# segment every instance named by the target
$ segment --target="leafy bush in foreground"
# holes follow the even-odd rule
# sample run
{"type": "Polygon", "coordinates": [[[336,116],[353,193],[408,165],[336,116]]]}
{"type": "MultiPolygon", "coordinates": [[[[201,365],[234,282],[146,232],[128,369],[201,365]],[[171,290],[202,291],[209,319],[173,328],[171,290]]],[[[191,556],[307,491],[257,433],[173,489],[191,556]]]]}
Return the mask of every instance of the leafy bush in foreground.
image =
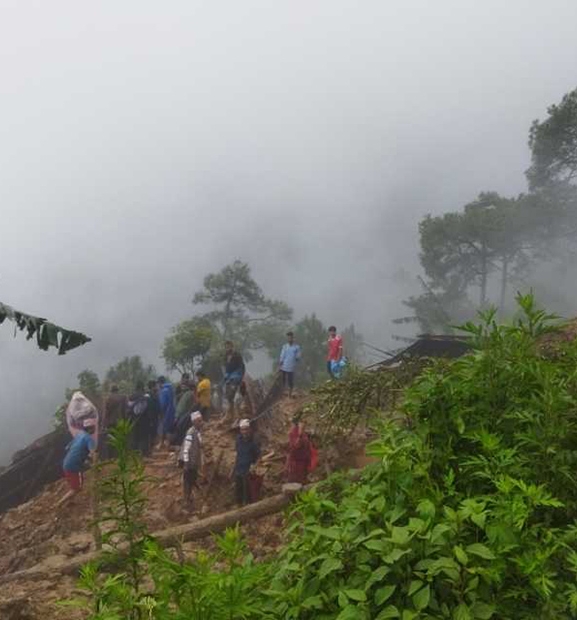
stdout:
{"type": "Polygon", "coordinates": [[[512,327],[497,326],[492,313],[485,314],[482,326],[466,325],[474,340],[475,352],[457,361],[433,366],[407,391],[404,408],[412,420],[412,431],[392,425],[383,428],[380,439],[368,448],[382,462],[365,473],[361,481],[346,488],[337,502],[309,492],[295,508],[291,542],[286,548],[269,594],[273,598],[276,617],[307,619],[444,619],[559,619],[577,617],[577,528],[574,521],[577,504],[575,473],[577,438],[577,347],[571,343],[552,360],[541,355],[537,339],[548,330],[549,317],[535,308],[531,297],[518,298],[524,316],[512,327]]]}

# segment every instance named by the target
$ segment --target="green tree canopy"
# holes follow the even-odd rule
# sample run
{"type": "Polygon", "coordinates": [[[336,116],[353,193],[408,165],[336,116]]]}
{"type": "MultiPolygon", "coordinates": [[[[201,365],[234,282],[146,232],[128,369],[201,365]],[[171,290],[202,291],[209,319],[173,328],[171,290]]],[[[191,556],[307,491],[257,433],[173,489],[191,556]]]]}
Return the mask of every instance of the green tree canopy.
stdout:
{"type": "Polygon", "coordinates": [[[553,185],[558,183],[562,184],[575,183],[577,176],[577,89],[564,95],[560,103],[548,107],[548,116],[544,121],[535,120],[531,126],[529,138],[529,145],[531,149],[532,163],[527,172],[527,177],[532,190],[553,185]]]}
{"type": "Polygon", "coordinates": [[[220,336],[205,317],[194,317],[180,323],[173,328],[170,335],[165,340],[162,355],[166,363],[168,370],[176,370],[182,373],[187,372],[193,372],[203,364],[210,349],[220,342],[220,336]]]}
{"type": "Polygon", "coordinates": [[[113,384],[117,384],[121,392],[128,394],[134,390],[138,382],[146,383],[151,380],[156,378],[156,372],[154,366],[144,364],[140,356],[136,356],[126,357],[115,365],[109,368],[105,376],[104,387],[107,392],[113,384]]]}
{"type": "Polygon", "coordinates": [[[221,340],[233,340],[245,355],[254,350],[267,349],[273,337],[284,334],[292,317],[292,309],[283,301],[267,298],[260,287],[253,278],[248,264],[237,260],[225,267],[219,272],[205,276],[203,289],[194,295],[193,301],[194,305],[208,305],[211,309],[199,317],[210,323],[220,336],[221,340]]]}

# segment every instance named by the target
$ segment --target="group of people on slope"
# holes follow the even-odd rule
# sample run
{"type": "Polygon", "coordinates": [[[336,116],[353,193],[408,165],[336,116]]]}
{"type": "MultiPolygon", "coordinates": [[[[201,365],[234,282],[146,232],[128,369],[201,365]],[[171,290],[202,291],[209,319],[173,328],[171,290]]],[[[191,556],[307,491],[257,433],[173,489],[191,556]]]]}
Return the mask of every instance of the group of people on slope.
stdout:
{"type": "MultiPolygon", "coordinates": [[[[196,385],[187,372],[182,375],[180,384],[175,388],[164,376],[149,382],[146,390],[143,383],[138,384],[133,394],[128,397],[120,393],[118,386],[113,385],[106,401],[98,430],[94,418],[84,420],[81,428],[70,443],[63,463],[64,475],[71,489],[60,501],[64,501],[82,489],[85,461],[96,453],[95,432],[100,431],[100,453],[104,459],[114,458],[115,454],[109,440],[110,429],[121,419],[129,419],[132,424],[130,447],[145,456],[150,454],[157,440],[159,450],[170,445],[179,447],[178,462],[183,471],[183,492],[186,502],[191,503],[193,489],[204,474],[202,430],[204,424],[210,419],[212,403],[212,385],[204,371],[198,370],[196,385]]],[[[242,505],[248,503],[255,494],[251,492],[251,474],[261,455],[260,445],[254,434],[251,421],[247,418],[240,420],[235,446],[236,457],[232,475],[234,479],[236,502],[242,505]]],[[[295,420],[289,436],[286,469],[287,481],[305,484],[309,472],[315,467],[316,451],[301,421],[295,420]]],[[[224,368],[224,388],[229,410],[234,414],[236,394],[244,392],[245,364],[241,354],[236,351],[232,342],[227,341],[225,345],[224,368]]],[[[301,346],[295,343],[293,331],[288,333],[279,357],[279,369],[289,396],[293,396],[295,371],[302,355],[301,346]]],[[[334,366],[343,360],[343,343],[334,326],[330,326],[327,347],[327,370],[331,378],[337,378],[334,366]]]]}
{"type": "MultiPolygon", "coordinates": [[[[238,505],[242,506],[257,500],[262,479],[254,471],[261,458],[261,448],[250,420],[246,418],[239,421],[235,445],[235,462],[229,477],[234,480],[235,500],[238,505]]],[[[184,499],[189,508],[193,507],[193,490],[205,476],[204,444],[202,434],[204,423],[202,415],[197,411],[190,415],[191,424],[185,435],[178,457],[178,463],[182,470],[182,486],[184,499]]],[[[295,419],[289,435],[288,450],[285,473],[287,482],[305,484],[311,471],[315,469],[318,459],[318,453],[301,420],[295,419]]]]}

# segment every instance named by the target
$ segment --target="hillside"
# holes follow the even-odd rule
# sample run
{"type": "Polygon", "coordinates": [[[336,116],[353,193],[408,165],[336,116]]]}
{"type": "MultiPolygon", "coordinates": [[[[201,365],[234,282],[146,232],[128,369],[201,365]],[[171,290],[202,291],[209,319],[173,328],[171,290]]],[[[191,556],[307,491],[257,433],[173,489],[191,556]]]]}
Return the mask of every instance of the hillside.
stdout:
{"type": "MultiPolygon", "coordinates": [[[[47,486],[42,493],[30,501],[0,516],[0,578],[31,568],[41,568],[47,573],[70,560],[95,548],[90,526],[93,512],[91,496],[92,474],[88,472],[84,491],[68,505],[55,509],[56,502],[66,491],[65,480],[60,480],[47,486]]],[[[144,519],[150,531],[155,532],[177,525],[196,521],[234,509],[233,492],[229,476],[234,460],[234,434],[215,419],[208,424],[203,432],[207,466],[207,480],[213,479],[210,488],[205,484],[197,494],[202,496],[194,513],[188,512],[181,499],[180,471],[176,466],[174,454],[166,451],[154,454],[145,460],[146,474],[153,479],[146,486],[148,501],[144,519]]],[[[3,584],[0,594],[0,619],[5,620],[30,620],[60,618],[55,602],[72,594],[76,581],[75,577],[56,575],[51,579],[20,579],[3,584]]],[[[293,415],[308,401],[305,395],[296,399],[280,401],[260,426],[258,433],[264,453],[274,452],[266,467],[262,497],[268,497],[279,493],[283,482],[287,438],[293,415]]],[[[262,558],[274,553],[281,543],[283,517],[282,513],[264,517],[241,527],[248,545],[255,557],[262,558]]],[[[324,477],[326,473],[338,468],[363,465],[364,437],[358,437],[355,441],[333,448],[327,453],[321,453],[321,462],[311,481],[324,477]]],[[[184,554],[192,553],[199,548],[212,545],[210,539],[183,545],[184,554]]],[[[71,619],[79,616],[68,610],[71,619]]]]}

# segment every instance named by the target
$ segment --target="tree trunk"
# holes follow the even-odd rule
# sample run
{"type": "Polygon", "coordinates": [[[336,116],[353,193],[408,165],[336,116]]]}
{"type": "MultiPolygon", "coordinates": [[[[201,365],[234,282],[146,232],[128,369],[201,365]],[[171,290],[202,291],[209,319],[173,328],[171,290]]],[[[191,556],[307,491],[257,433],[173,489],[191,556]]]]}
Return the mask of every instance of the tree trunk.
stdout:
{"type": "Polygon", "coordinates": [[[481,309],[484,309],[486,304],[487,276],[487,252],[485,244],[483,244],[481,252],[481,273],[480,296],[480,305],[481,309]]]}
{"type": "Polygon", "coordinates": [[[502,259],[501,284],[500,297],[499,309],[500,317],[503,318],[505,305],[506,292],[508,281],[508,265],[509,259],[505,255],[502,259]]]}
{"type": "MultiPolygon", "coordinates": [[[[182,542],[200,539],[222,531],[229,527],[250,522],[262,517],[279,512],[289,505],[293,500],[295,494],[286,494],[282,493],[262,500],[238,509],[203,519],[194,523],[181,525],[152,533],[152,537],[163,547],[171,547],[182,542]]],[[[87,563],[100,558],[101,553],[97,551],[84,554],[58,564],[51,564],[42,567],[42,563],[32,568],[0,576],[0,584],[20,580],[53,579],[59,575],[68,575],[75,574],[87,563]]]]}

